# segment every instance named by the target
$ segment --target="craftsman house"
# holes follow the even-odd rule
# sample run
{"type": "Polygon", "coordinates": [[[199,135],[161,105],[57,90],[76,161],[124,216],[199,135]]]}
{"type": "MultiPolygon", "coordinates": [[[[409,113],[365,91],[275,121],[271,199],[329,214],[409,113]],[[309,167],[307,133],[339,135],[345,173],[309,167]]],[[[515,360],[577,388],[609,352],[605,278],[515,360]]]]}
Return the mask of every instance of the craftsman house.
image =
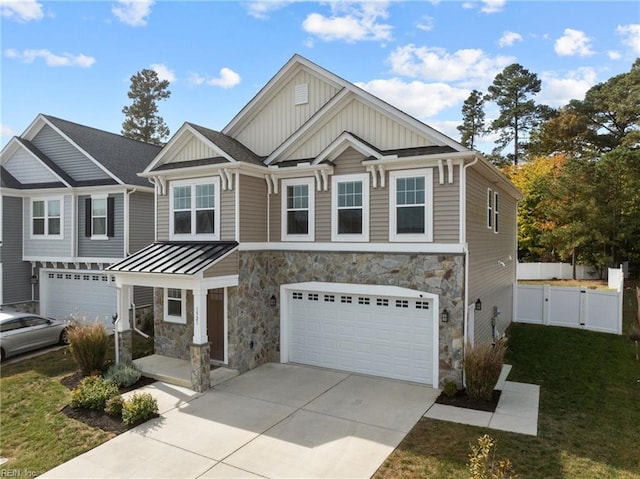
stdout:
{"type": "MultiPolygon", "coordinates": [[[[135,286],[154,287],[155,353],[192,361],[192,385],[197,391],[208,388],[211,362],[244,371],[268,361],[295,362],[439,386],[447,378],[460,382],[465,341],[489,341],[503,333],[512,317],[516,264],[516,204],[520,192],[480,155],[385,102],[296,54],[220,132],[186,122],[140,175],[155,184],[155,242],[108,269],[120,291],[119,317],[127,317],[129,290],[135,286]]],[[[129,325],[124,320],[119,326],[125,355],[129,325]]]]}
{"type": "MultiPolygon", "coordinates": [[[[123,259],[154,240],[154,190],[148,180],[137,176],[160,151],[159,147],[50,116],[40,114],[21,136],[12,138],[0,154],[0,304],[61,319],[75,317],[101,321],[110,329],[117,310],[117,291],[110,276],[103,271],[105,267],[123,259]]],[[[133,304],[151,304],[151,289],[136,288],[133,304]]]]}

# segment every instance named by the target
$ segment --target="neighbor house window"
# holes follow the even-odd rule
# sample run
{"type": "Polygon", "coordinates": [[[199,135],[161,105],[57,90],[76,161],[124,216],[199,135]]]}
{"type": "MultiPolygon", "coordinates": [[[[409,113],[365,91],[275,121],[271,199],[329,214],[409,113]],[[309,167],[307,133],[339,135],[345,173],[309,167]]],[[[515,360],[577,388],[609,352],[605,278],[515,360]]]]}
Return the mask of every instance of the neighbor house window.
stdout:
{"type": "Polygon", "coordinates": [[[499,231],[499,197],[497,192],[494,192],[494,201],[493,205],[494,215],[494,233],[498,233],[499,231]]]}
{"type": "Polygon", "coordinates": [[[61,207],[62,203],[62,199],[38,199],[32,201],[32,236],[38,238],[53,237],[62,238],[62,212],[61,207]]]}
{"type": "Polygon", "coordinates": [[[304,178],[302,179],[288,179],[282,180],[282,241],[314,241],[314,188],[315,180],[312,178],[304,178]]]}
{"type": "Polygon", "coordinates": [[[493,203],[494,199],[493,192],[491,189],[487,189],[487,228],[492,230],[493,226],[493,203]]]}
{"type": "Polygon", "coordinates": [[[389,231],[390,241],[432,241],[432,226],[433,206],[432,195],[432,169],[417,169],[419,170],[390,171],[389,203],[390,207],[389,222],[389,231]]]}
{"type": "Polygon", "coordinates": [[[332,177],[332,241],[369,241],[369,175],[345,175],[332,177]]]}
{"type": "Polygon", "coordinates": [[[170,322],[186,324],[186,313],[185,290],[173,288],[165,288],[165,301],[164,308],[165,312],[164,317],[165,321],[170,322]]]}
{"type": "Polygon", "coordinates": [[[210,178],[202,181],[175,182],[171,188],[171,214],[170,219],[171,239],[219,239],[219,178],[210,178]]]}
{"type": "Polygon", "coordinates": [[[94,239],[105,239],[114,236],[115,225],[114,220],[114,212],[115,198],[105,195],[95,196],[89,198],[85,198],[85,236],[94,239]]]}

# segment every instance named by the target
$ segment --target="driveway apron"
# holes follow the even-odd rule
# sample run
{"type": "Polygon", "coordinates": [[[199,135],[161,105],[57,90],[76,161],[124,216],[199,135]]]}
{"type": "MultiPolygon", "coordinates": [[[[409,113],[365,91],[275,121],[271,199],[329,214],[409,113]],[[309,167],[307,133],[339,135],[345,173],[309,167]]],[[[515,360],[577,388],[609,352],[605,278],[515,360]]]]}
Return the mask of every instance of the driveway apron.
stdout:
{"type": "Polygon", "coordinates": [[[161,416],[123,434],[45,473],[42,478],[96,478],[137,477],[141,478],[298,477],[370,477],[433,403],[439,392],[432,388],[411,383],[368,377],[331,370],[287,364],[268,363],[219,385],[203,394],[156,382],[145,389],[159,400],[161,416]]]}

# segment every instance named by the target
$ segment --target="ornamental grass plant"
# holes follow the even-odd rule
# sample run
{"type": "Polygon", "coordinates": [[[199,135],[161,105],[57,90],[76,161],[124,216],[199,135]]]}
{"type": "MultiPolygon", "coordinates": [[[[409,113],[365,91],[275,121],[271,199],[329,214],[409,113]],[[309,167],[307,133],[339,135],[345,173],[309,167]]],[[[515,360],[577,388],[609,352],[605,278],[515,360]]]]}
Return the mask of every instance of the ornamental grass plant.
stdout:
{"type": "Polygon", "coordinates": [[[467,395],[473,399],[484,400],[488,401],[492,399],[493,391],[497,383],[501,373],[504,362],[504,358],[506,351],[506,345],[504,340],[500,340],[493,344],[488,343],[472,346],[468,344],[465,353],[464,367],[466,382],[466,387],[467,395]]]}

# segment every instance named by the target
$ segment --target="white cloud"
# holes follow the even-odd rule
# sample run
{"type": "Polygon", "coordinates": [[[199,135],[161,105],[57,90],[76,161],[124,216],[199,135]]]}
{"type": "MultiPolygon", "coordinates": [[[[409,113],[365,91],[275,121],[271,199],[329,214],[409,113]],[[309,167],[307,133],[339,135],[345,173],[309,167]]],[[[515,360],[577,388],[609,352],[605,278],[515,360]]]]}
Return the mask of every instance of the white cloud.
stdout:
{"type": "Polygon", "coordinates": [[[435,47],[417,47],[412,44],[397,48],[389,57],[393,73],[400,75],[438,81],[476,80],[480,79],[490,81],[505,67],[513,62],[513,58],[504,56],[491,57],[479,49],[465,49],[450,53],[444,49],[435,47]]]}
{"type": "Polygon", "coordinates": [[[0,16],[21,22],[25,22],[42,19],[44,15],[42,8],[42,4],[34,0],[22,0],[18,1],[14,0],[0,0],[0,16]]]}
{"type": "Polygon", "coordinates": [[[355,83],[361,88],[391,104],[403,111],[418,118],[425,118],[433,116],[445,109],[464,101],[470,92],[466,89],[459,89],[443,83],[427,83],[419,81],[405,82],[397,78],[386,80],[373,80],[366,83],[355,83]]]}
{"type": "Polygon", "coordinates": [[[0,137],[5,138],[12,137],[16,135],[15,131],[9,125],[3,124],[0,123],[0,137]]]}
{"type": "Polygon", "coordinates": [[[145,26],[147,23],[147,18],[150,14],[154,0],[117,0],[116,4],[112,6],[112,12],[121,22],[130,26],[145,26]]]}
{"type": "Polygon", "coordinates": [[[500,39],[498,43],[500,47],[512,46],[515,42],[523,40],[523,36],[518,33],[509,31],[505,31],[500,39]]]}
{"type": "Polygon", "coordinates": [[[481,0],[484,5],[481,9],[481,11],[488,14],[500,12],[504,6],[507,0],[481,0]]]}
{"type": "Polygon", "coordinates": [[[176,78],[174,72],[169,69],[166,65],[162,64],[151,64],[149,68],[156,72],[160,81],[166,80],[171,83],[175,82],[176,78]]]}
{"type": "Polygon", "coordinates": [[[87,68],[92,66],[96,61],[94,57],[87,56],[83,54],[75,55],[68,53],[64,53],[60,55],[55,54],[46,49],[31,49],[20,52],[14,49],[9,49],[5,51],[5,57],[20,59],[25,63],[33,63],[37,58],[42,58],[49,67],[78,67],[87,68]]]}
{"type": "Polygon", "coordinates": [[[231,69],[225,67],[220,70],[219,76],[214,78],[205,77],[197,73],[190,73],[189,78],[189,83],[196,86],[203,85],[218,86],[224,89],[228,89],[238,85],[241,81],[240,75],[231,69]]]}
{"type": "Polygon", "coordinates": [[[270,13],[277,10],[281,9],[291,3],[290,1],[278,1],[275,0],[271,1],[255,1],[243,3],[243,5],[249,15],[255,18],[263,20],[269,18],[270,13]]]}
{"type": "Polygon", "coordinates": [[[608,58],[612,60],[617,60],[621,58],[622,56],[620,52],[613,50],[612,51],[608,51],[607,54],[608,58]]]}
{"type": "Polygon", "coordinates": [[[584,32],[574,29],[566,28],[564,31],[564,35],[556,40],[554,48],[557,54],[561,56],[572,56],[576,55],[581,56],[588,56],[594,53],[590,46],[591,39],[586,36],[584,32]]]}
{"type": "Polygon", "coordinates": [[[424,15],[416,25],[417,28],[424,31],[428,31],[432,30],[434,25],[434,18],[426,15],[424,15]]]}
{"type": "Polygon", "coordinates": [[[325,41],[335,41],[340,40],[352,43],[358,41],[382,41],[391,39],[392,26],[377,21],[388,17],[387,2],[368,2],[364,3],[338,2],[331,4],[332,13],[330,18],[318,13],[310,13],[303,22],[303,27],[305,31],[325,41]]]}
{"type": "Polygon", "coordinates": [[[627,25],[619,25],[616,29],[616,34],[622,37],[622,43],[632,49],[633,53],[640,54],[640,24],[631,24],[627,25]]]}
{"type": "Polygon", "coordinates": [[[561,77],[555,72],[543,72],[540,76],[542,83],[542,90],[536,98],[537,103],[545,104],[554,107],[559,107],[565,105],[572,99],[582,100],[587,90],[588,90],[597,83],[597,73],[595,68],[588,67],[584,67],[567,73],[561,77]]]}

